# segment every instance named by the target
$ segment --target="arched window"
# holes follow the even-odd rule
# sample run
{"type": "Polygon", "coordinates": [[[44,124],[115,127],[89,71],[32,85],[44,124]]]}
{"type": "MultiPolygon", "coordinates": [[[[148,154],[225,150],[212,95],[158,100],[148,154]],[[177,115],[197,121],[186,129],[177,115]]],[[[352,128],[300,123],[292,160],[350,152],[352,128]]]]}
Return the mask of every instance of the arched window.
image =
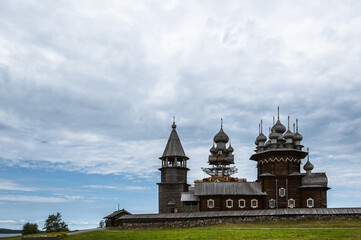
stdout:
{"type": "Polygon", "coordinates": [[[239,208],[245,208],[246,204],[246,201],[244,199],[240,199],[239,202],[239,208]]]}
{"type": "Polygon", "coordinates": [[[288,207],[290,208],[294,208],[295,206],[295,200],[291,198],[291,199],[288,200],[288,207]]]}
{"type": "Polygon", "coordinates": [[[233,206],[233,200],[232,199],[228,199],[227,201],[226,199],[226,207],[228,208],[232,208],[233,206]]]}
{"type": "Polygon", "coordinates": [[[308,199],[307,200],[307,207],[310,208],[314,207],[314,199],[310,198],[308,199]]]}
{"type": "Polygon", "coordinates": [[[212,199],[208,199],[207,202],[207,207],[210,208],[214,208],[214,200],[212,199]]]}
{"type": "Polygon", "coordinates": [[[258,206],[258,200],[256,199],[252,199],[251,202],[251,207],[253,208],[257,208],[258,206]]]}
{"type": "Polygon", "coordinates": [[[281,197],[285,197],[286,193],[286,191],[283,187],[279,189],[279,196],[281,197]]]}
{"type": "Polygon", "coordinates": [[[176,202],[175,201],[174,199],[169,199],[166,204],[168,206],[174,206],[176,202]]]}

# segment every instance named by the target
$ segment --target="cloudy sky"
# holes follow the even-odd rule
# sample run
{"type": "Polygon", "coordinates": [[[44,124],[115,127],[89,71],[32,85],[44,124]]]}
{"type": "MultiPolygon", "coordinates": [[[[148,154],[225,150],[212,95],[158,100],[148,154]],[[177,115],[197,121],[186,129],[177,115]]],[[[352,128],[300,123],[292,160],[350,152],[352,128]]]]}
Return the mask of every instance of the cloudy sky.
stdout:
{"type": "Polygon", "coordinates": [[[310,160],[315,166],[314,172],[327,172],[329,180],[328,207],[360,207],[361,127],[361,1],[182,1],[31,1],[1,0],[0,5],[0,227],[19,228],[27,221],[36,222],[41,227],[48,214],[60,212],[71,229],[95,227],[102,218],[116,209],[118,204],[132,213],[153,213],[158,211],[159,160],[171,131],[172,117],[176,116],[177,130],[189,160],[188,183],[204,177],[201,167],[207,166],[207,156],[213,137],[219,130],[220,118],[224,118],[224,129],[231,139],[235,152],[235,161],[239,171],[236,175],[252,181],[256,180],[255,162],[248,160],[254,149],[254,141],[258,134],[258,122],[263,119],[266,134],[279,105],[283,124],[287,126],[287,115],[293,123],[298,117],[300,131],[304,138],[303,145],[310,147],[310,160]]]}

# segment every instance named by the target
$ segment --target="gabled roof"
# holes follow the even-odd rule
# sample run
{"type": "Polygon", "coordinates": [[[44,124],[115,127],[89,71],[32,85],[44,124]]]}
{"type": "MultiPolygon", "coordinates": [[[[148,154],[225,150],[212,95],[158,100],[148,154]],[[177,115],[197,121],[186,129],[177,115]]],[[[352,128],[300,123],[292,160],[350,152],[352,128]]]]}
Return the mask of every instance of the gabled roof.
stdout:
{"type": "Polygon", "coordinates": [[[180,140],[176,130],[176,125],[173,123],[172,127],[173,129],[168,140],[166,147],[161,158],[159,159],[163,159],[167,157],[183,157],[187,159],[189,159],[185,154],[180,140]]]}
{"type": "Polygon", "coordinates": [[[120,210],[114,211],[114,212],[103,218],[108,218],[119,217],[123,215],[133,215],[124,209],[122,209],[120,210]]]}

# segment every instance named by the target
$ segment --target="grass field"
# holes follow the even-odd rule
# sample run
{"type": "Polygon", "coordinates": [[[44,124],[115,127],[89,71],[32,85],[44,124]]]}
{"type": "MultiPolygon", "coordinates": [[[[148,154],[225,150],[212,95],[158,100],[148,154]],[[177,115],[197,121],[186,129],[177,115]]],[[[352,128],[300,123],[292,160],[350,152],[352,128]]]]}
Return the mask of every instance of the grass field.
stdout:
{"type": "MultiPolygon", "coordinates": [[[[233,224],[217,225],[205,227],[171,229],[133,230],[123,230],[115,229],[91,232],[68,236],[66,239],[71,240],[102,240],[125,239],[361,239],[361,221],[299,221],[297,222],[279,222],[269,223],[247,224],[233,224]]],[[[2,238],[5,239],[20,240],[22,237],[13,237],[11,238],[2,238]]]]}

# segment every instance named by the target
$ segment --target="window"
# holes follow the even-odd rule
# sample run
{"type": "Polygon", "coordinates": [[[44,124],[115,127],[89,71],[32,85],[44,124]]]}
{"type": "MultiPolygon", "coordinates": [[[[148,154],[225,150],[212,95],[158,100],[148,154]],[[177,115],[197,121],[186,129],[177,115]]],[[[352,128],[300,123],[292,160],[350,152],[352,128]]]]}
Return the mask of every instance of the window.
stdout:
{"type": "Polygon", "coordinates": [[[290,208],[294,208],[295,206],[295,200],[291,198],[291,199],[288,200],[288,207],[290,208]]]}
{"type": "Polygon", "coordinates": [[[256,199],[252,199],[251,202],[251,207],[253,208],[257,208],[258,206],[258,200],[256,199]]]}
{"type": "Polygon", "coordinates": [[[314,207],[314,199],[310,198],[308,199],[307,200],[307,207],[310,208],[314,207]]]}
{"type": "Polygon", "coordinates": [[[228,199],[227,201],[226,199],[226,207],[228,208],[232,208],[233,206],[233,200],[232,199],[228,199]]]}
{"type": "Polygon", "coordinates": [[[275,208],[275,200],[274,199],[270,199],[269,202],[269,207],[271,208],[275,208]]]}
{"type": "Polygon", "coordinates": [[[245,208],[245,200],[244,199],[240,199],[239,202],[239,208],[245,208]]]}
{"type": "Polygon", "coordinates": [[[285,197],[286,193],[285,189],[283,187],[279,189],[279,196],[281,197],[285,197]]]}
{"type": "Polygon", "coordinates": [[[214,208],[214,200],[212,199],[208,199],[207,202],[207,207],[210,208],[214,208]]]}
{"type": "Polygon", "coordinates": [[[168,206],[174,206],[176,202],[175,201],[174,199],[169,199],[166,204],[168,206]]]}

